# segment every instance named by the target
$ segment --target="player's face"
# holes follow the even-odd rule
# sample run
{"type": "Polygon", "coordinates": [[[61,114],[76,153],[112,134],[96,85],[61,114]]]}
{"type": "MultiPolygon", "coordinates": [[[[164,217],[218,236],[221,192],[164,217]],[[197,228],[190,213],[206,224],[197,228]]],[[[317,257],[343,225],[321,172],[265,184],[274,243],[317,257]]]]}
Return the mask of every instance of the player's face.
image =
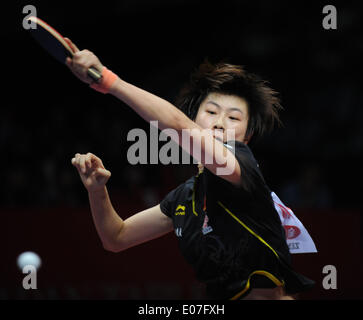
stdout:
{"type": "Polygon", "coordinates": [[[249,116],[248,113],[248,106],[246,100],[240,97],[233,95],[229,95],[217,93],[210,93],[201,104],[196,117],[195,122],[204,129],[213,129],[215,138],[224,142],[231,139],[227,136],[227,130],[234,132],[234,140],[243,142],[247,144],[248,140],[246,134],[249,116]]]}

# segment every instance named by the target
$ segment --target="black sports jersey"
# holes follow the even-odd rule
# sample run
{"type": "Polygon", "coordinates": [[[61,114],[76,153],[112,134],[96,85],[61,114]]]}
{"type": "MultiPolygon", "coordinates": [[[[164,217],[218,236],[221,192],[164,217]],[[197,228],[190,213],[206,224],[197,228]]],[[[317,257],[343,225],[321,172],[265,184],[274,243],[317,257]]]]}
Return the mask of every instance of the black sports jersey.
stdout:
{"type": "Polygon", "coordinates": [[[271,192],[267,186],[250,149],[242,142],[232,141],[225,146],[233,149],[241,169],[241,186],[237,187],[207,170],[188,180],[169,193],[160,203],[161,211],[172,219],[176,236],[178,237],[180,249],[187,262],[193,266],[198,280],[206,284],[208,298],[225,299],[236,299],[245,296],[251,288],[271,288],[277,286],[284,286],[287,293],[291,294],[303,291],[313,286],[313,281],[293,271],[290,265],[290,255],[282,225],[271,198],[271,192]]]}

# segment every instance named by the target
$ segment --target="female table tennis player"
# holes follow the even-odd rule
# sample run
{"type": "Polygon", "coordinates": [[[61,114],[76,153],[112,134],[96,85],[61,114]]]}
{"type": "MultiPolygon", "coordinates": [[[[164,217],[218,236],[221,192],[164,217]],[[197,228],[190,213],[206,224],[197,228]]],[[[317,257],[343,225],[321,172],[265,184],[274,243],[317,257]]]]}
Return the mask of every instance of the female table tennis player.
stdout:
{"type": "MultiPolygon", "coordinates": [[[[107,192],[106,184],[111,174],[103,165],[101,159],[91,153],[75,155],[71,162],[77,169],[82,181],[88,192],[94,224],[106,250],[118,252],[161,236],[173,230],[178,238],[182,254],[195,270],[197,279],[205,284],[208,298],[217,299],[294,299],[294,295],[313,287],[313,281],[293,271],[284,231],[271,197],[271,192],[266,184],[248,144],[253,135],[261,135],[279,121],[278,112],[280,104],[275,92],[256,76],[247,72],[240,66],[223,63],[215,65],[206,62],[192,75],[190,84],[180,95],[178,107],[121,79],[101,64],[100,60],[89,50],[77,51],[72,60],[68,58],[66,64],[78,78],[99,92],[111,94],[123,101],[147,121],[158,120],[159,129],[171,128],[177,131],[180,138],[182,130],[187,133],[191,143],[199,146],[201,154],[193,154],[193,150],[188,150],[200,163],[198,173],[166,195],[159,205],[145,210],[123,220],[114,210],[107,192]],[[103,77],[100,83],[94,83],[87,75],[87,69],[92,66],[102,72],[103,77]],[[234,133],[234,141],[227,140],[227,131],[234,133]],[[211,129],[206,134],[204,129],[211,129]]],[[[181,138],[176,140],[181,145],[181,138]]]]}

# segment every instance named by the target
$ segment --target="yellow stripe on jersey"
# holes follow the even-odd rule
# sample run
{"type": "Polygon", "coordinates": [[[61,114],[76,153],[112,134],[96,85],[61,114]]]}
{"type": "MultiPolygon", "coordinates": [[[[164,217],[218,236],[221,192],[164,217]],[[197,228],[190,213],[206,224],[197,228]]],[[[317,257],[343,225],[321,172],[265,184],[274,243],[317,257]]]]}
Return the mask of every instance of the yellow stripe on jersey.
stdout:
{"type": "Polygon", "coordinates": [[[270,249],[275,255],[279,260],[279,257],[275,250],[264,240],[239,219],[229,210],[219,201],[218,200],[218,204],[228,213],[239,223],[248,231],[253,235],[260,241],[270,249]]]}
{"type": "Polygon", "coordinates": [[[252,276],[258,274],[256,275],[261,275],[265,276],[275,283],[276,286],[281,287],[285,285],[284,282],[285,281],[281,281],[272,274],[266,271],[262,270],[256,270],[249,275],[248,278],[245,288],[231,298],[230,300],[236,300],[248,291],[250,287],[250,281],[252,276]]]}

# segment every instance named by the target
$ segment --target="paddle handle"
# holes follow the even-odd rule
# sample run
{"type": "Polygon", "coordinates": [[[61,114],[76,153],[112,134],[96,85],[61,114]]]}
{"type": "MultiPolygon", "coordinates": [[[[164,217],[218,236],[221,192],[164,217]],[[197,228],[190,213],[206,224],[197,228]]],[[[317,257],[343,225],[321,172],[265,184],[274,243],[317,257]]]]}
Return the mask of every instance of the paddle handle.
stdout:
{"type": "Polygon", "coordinates": [[[93,69],[92,67],[88,69],[87,72],[90,77],[97,82],[102,78],[102,76],[99,71],[94,68],[93,69]]]}
{"type": "MultiPolygon", "coordinates": [[[[88,75],[95,81],[97,82],[102,78],[102,74],[97,70],[94,68],[92,67],[87,70],[88,75]]],[[[66,45],[65,47],[67,50],[68,54],[72,59],[75,51],[75,49],[73,45],[69,40],[62,37],[62,38],[69,47],[68,49],[66,45]]]]}

